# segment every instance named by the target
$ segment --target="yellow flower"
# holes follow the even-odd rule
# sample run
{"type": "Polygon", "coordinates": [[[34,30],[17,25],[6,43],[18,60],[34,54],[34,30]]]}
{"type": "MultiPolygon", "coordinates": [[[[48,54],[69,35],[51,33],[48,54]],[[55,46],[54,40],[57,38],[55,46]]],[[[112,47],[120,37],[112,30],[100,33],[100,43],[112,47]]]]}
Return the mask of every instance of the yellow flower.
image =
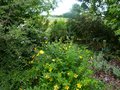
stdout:
{"type": "Polygon", "coordinates": [[[75,84],[77,85],[77,88],[81,88],[83,86],[79,83],[75,84]]]}
{"type": "Polygon", "coordinates": [[[51,78],[50,77],[49,74],[46,74],[45,77],[47,79],[51,78]]]}
{"type": "Polygon", "coordinates": [[[74,78],[77,78],[79,76],[76,74],[74,74],[74,78]]]}
{"type": "Polygon", "coordinates": [[[59,86],[58,85],[54,85],[54,90],[58,90],[59,88],[59,86]]]}
{"type": "Polygon", "coordinates": [[[93,57],[90,58],[93,60],[93,57]]]}
{"type": "Polygon", "coordinates": [[[68,85],[64,87],[66,88],[64,89],[69,90],[69,86],[68,85]]]}
{"type": "Polygon", "coordinates": [[[45,51],[41,50],[40,49],[39,54],[44,54],[44,52],[45,51]]]}
{"type": "Polygon", "coordinates": [[[71,48],[71,46],[68,47],[71,48]]]}
{"type": "Polygon", "coordinates": [[[44,52],[43,50],[40,50],[37,54],[36,56],[38,56],[45,53],[44,52]]]}
{"type": "Polygon", "coordinates": [[[83,59],[83,57],[81,56],[78,57],[81,59],[83,59]]]}
{"type": "Polygon", "coordinates": [[[53,63],[55,60],[56,59],[52,59],[53,63]]]}
{"type": "Polygon", "coordinates": [[[67,75],[69,76],[70,74],[68,71],[67,75]]]}

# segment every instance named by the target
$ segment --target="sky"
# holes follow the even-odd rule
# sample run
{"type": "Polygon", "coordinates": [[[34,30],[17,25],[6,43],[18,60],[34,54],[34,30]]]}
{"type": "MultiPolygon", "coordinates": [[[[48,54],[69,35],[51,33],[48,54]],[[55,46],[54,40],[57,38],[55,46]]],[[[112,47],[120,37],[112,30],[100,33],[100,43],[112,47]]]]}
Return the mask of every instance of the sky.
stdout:
{"type": "Polygon", "coordinates": [[[78,3],[80,3],[76,0],[63,0],[60,2],[58,2],[58,8],[57,6],[55,10],[51,12],[51,15],[60,15],[64,13],[69,12],[72,7],[73,4],[78,3]]]}

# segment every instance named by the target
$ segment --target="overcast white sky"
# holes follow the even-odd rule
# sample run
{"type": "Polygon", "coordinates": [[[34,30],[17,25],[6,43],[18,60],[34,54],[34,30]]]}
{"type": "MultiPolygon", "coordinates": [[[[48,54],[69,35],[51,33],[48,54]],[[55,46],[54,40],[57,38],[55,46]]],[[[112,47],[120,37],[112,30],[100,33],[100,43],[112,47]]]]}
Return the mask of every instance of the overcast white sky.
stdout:
{"type": "Polygon", "coordinates": [[[71,9],[73,4],[78,3],[80,3],[76,0],[61,0],[63,1],[58,3],[58,7],[53,11],[50,13],[53,15],[60,15],[66,12],[70,11],[70,9],[71,9]]]}

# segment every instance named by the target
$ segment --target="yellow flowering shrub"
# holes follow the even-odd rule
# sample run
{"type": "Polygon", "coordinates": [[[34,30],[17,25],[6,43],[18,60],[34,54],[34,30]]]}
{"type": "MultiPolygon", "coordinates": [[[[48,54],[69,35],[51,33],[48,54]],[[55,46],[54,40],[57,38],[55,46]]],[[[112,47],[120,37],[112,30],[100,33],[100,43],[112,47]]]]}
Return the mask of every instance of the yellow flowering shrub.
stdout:
{"type": "Polygon", "coordinates": [[[102,90],[103,87],[101,82],[91,78],[91,76],[93,72],[90,68],[91,66],[91,64],[89,64],[89,61],[93,53],[88,50],[86,53],[86,48],[81,46],[79,48],[77,45],[70,43],[63,44],[61,43],[53,43],[49,44],[49,43],[40,48],[40,51],[36,54],[40,54],[34,58],[34,62],[32,62],[33,68],[26,72],[25,70],[23,74],[25,78],[21,79],[21,82],[24,82],[21,88],[25,88],[28,87],[28,90],[29,90],[31,86],[32,89],[30,90],[102,90]],[[33,89],[35,88],[39,87],[38,88],[40,89],[33,89]]]}

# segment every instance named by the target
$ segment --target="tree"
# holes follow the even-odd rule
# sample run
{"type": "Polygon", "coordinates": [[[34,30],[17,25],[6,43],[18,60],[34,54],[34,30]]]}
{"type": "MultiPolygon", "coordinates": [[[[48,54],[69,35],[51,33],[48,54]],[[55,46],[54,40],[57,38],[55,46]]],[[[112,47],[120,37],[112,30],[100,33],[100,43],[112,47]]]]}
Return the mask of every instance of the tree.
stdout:
{"type": "Polygon", "coordinates": [[[111,25],[113,26],[112,29],[114,28],[114,30],[119,30],[119,26],[118,28],[119,24],[120,18],[120,1],[118,0],[82,0],[82,3],[83,1],[86,5],[90,5],[88,6],[91,13],[95,13],[93,14],[99,16],[103,17],[103,18],[108,26],[112,26],[111,25]]]}
{"type": "Polygon", "coordinates": [[[79,4],[74,4],[71,9],[70,12],[64,13],[63,16],[68,18],[72,18],[80,15],[81,11],[81,8],[79,4]]]}
{"type": "Polygon", "coordinates": [[[119,41],[117,39],[116,44],[119,42],[120,44],[120,2],[119,0],[79,0],[83,2],[87,5],[88,5],[89,9],[89,12],[95,15],[96,16],[100,16],[102,20],[103,20],[105,25],[110,28],[110,31],[116,34],[116,38],[119,39],[119,41]]]}

